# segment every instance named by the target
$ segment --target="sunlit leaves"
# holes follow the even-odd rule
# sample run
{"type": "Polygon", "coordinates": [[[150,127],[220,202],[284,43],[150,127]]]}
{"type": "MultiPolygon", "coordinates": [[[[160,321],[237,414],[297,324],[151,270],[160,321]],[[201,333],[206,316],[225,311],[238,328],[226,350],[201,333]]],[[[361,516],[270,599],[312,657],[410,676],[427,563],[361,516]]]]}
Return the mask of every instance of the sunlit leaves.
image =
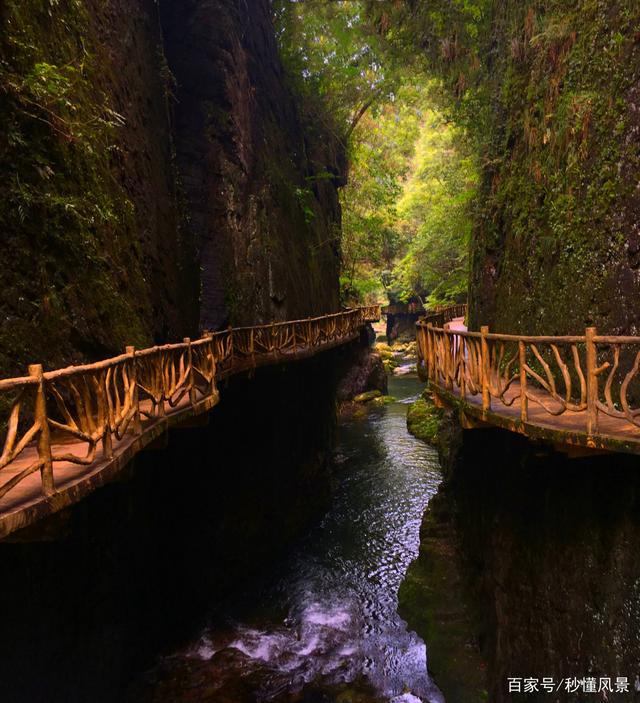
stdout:
{"type": "MultiPolygon", "coordinates": [[[[395,52],[394,28],[402,26],[397,14],[411,13],[409,3],[357,0],[274,0],[274,13],[284,65],[299,94],[320,107],[323,121],[330,115],[349,149],[349,181],[342,194],[343,216],[341,285],[345,302],[380,298],[386,292],[397,299],[426,294],[433,302],[457,298],[466,285],[468,240],[470,231],[469,203],[475,188],[475,164],[468,156],[461,133],[445,122],[441,113],[434,110],[435,87],[425,72],[426,64],[417,51],[415,61],[395,52]]],[[[462,27],[479,22],[486,0],[443,0],[424,7],[430,28],[421,42],[436,59],[456,58],[463,46],[450,32],[453,22],[462,27]]],[[[460,34],[468,38],[472,30],[460,34]]]]}
{"type": "Polygon", "coordinates": [[[304,0],[274,0],[274,12],[281,53],[289,76],[303,95],[322,98],[326,113],[331,115],[342,135],[347,135],[369,105],[390,95],[396,82],[395,72],[389,61],[383,61],[379,46],[380,39],[363,11],[363,4],[355,0],[304,0]]]}
{"type": "Polygon", "coordinates": [[[403,300],[419,295],[434,304],[455,300],[463,295],[467,284],[468,246],[471,228],[470,205],[475,194],[476,169],[462,133],[446,122],[442,115],[431,107],[430,91],[426,87],[407,85],[398,91],[394,101],[381,107],[376,114],[365,117],[355,134],[351,150],[350,182],[343,194],[343,255],[344,259],[343,292],[347,298],[366,299],[366,295],[379,296],[384,288],[392,298],[403,300]]]}

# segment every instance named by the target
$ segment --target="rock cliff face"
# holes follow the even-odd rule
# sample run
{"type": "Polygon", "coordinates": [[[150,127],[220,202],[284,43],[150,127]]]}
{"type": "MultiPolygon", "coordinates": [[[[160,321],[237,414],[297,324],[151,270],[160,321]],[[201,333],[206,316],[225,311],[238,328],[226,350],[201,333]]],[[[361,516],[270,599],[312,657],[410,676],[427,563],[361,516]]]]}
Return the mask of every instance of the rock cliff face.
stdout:
{"type": "Polygon", "coordinates": [[[491,44],[485,48],[487,75],[484,86],[487,107],[485,124],[490,124],[483,142],[484,175],[480,211],[473,245],[470,297],[472,324],[492,324],[497,330],[550,334],[575,333],[594,323],[604,333],[640,334],[639,274],[640,152],[640,6],[631,0],[568,3],[548,0],[535,6],[528,2],[495,3],[491,21],[491,44]]]}
{"type": "Polygon", "coordinates": [[[475,147],[481,174],[480,191],[473,214],[469,300],[471,326],[487,324],[503,332],[574,333],[594,324],[606,333],[639,333],[640,238],[638,233],[640,152],[640,6],[636,0],[538,0],[466,0],[458,3],[370,0],[366,3],[377,27],[409,61],[418,58],[426,72],[443,80],[445,106],[455,121],[464,126],[475,147]]]}
{"type": "MultiPolygon", "coordinates": [[[[632,692],[640,655],[640,638],[638,633],[640,568],[637,557],[640,540],[640,483],[634,456],[607,455],[571,460],[540,445],[531,445],[525,438],[496,428],[463,432],[449,421],[444,425],[446,454],[440,453],[445,479],[422,521],[420,556],[412,565],[400,593],[401,614],[427,643],[430,667],[447,700],[459,702],[486,700],[498,703],[550,700],[543,688],[528,695],[508,692],[508,678],[553,678],[561,693],[558,700],[578,703],[585,700],[583,692],[566,692],[567,679],[626,677],[632,692]]],[[[630,694],[608,693],[608,701],[629,701],[630,694]]]]}
{"type": "Polygon", "coordinates": [[[41,361],[49,367],[117,352],[126,344],[142,345],[198,334],[199,328],[300,316],[338,308],[338,233],[340,217],[336,191],[344,170],[342,153],[331,138],[309,125],[288,88],[279,58],[267,0],[230,1],[125,0],[44,2],[9,0],[0,7],[0,173],[0,219],[4,259],[0,297],[0,374],[21,373],[28,362],[41,361]]]}
{"type": "Polygon", "coordinates": [[[267,0],[240,2],[228,0],[164,0],[160,5],[168,62],[177,82],[175,116],[178,162],[191,214],[191,231],[199,245],[202,270],[202,318],[204,326],[292,318],[334,310],[338,308],[339,209],[335,186],[343,180],[344,157],[335,140],[303,120],[287,84],[279,58],[267,0]]]}
{"type": "MultiPolygon", "coordinates": [[[[556,682],[572,677],[627,678],[632,691],[640,649],[637,624],[640,604],[638,592],[639,576],[637,553],[640,536],[638,513],[639,487],[635,458],[609,455],[574,461],[530,446],[522,437],[489,429],[490,436],[482,437],[482,432],[467,433],[446,492],[459,542],[459,557],[478,620],[477,635],[487,662],[489,700],[498,702],[527,699],[507,692],[507,677],[553,677],[556,682]]],[[[564,693],[561,700],[581,701],[585,695],[564,693]]],[[[624,701],[629,694],[608,693],[609,701],[624,701]]],[[[533,694],[530,700],[543,701],[546,693],[533,694]]]]}
{"type": "Polygon", "coordinates": [[[192,331],[197,325],[197,282],[193,243],[186,239],[172,159],[172,142],[162,58],[162,40],[153,2],[97,1],[26,2],[11,0],[0,7],[0,173],[0,225],[3,241],[0,306],[3,323],[0,333],[0,373],[23,372],[27,362],[41,361],[50,366],[120,351],[126,343],[140,345],[192,331]]]}

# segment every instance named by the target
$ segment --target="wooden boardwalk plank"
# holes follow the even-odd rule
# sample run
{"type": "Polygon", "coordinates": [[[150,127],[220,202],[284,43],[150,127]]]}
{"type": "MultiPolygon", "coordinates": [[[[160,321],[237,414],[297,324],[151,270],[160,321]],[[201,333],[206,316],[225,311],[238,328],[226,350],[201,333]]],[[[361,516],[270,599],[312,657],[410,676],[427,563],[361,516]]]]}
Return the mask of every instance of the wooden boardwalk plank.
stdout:
{"type": "MultiPolygon", "coordinates": [[[[61,455],[86,456],[90,444],[54,427],[48,444],[54,456],[51,478],[54,491],[52,495],[45,495],[40,469],[31,473],[0,497],[0,539],[79,501],[95,489],[114,479],[137,453],[155,441],[169,429],[207,412],[219,402],[217,381],[267,365],[290,363],[309,358],[357,339],[364,325],[379,316],[379,306],[370,307],[306,320],[221,333],[230,341],[223,358],[216,360],[215,382],[210,387],[199,378],[196,383],[191,360],[194,349],[206,339],[163,348],[158,351],[148,350],[139,353],[144,363],[148,357],[157,366],[155,382],[171,385],[177,395],[175,405],[163,400],[160,414],[150,399],[140,400],[136,417],[140,418],[140,432],[136,433],[132,422],[121,438],[110,431],[111,456],[101,440],[93,462],[87,465],[54,458],[61,455]],[[275,345],[272,349],[253,350],[254,337],[257,343],[275,345]],[[234,333],[238,335],[237,349],[233,340],[234,333]]],[[[115,371],[107,377],[105,368],[127,368],[129,376],[119,382],[131,390],[137,381],[131,378],[133,356],[125,356],[80,368],[78,378],[82,381],[85,367],[88,378],[95,369],[100,369],[99,382],[90,387],[103,394],[100,383],[114,383],[115,371]]],[[[41,453],[35,440],[0,470],[0,490],[23,471],[39,462],[41,453]]],[[[24,387],[33,388],[33,378],[0,380],[0,390],[24,387]]],[[[76,370],[45,373],[45,382],[55,383],[57,379],[71,376],[76,370]]],[[[121,390],[109,399],[112,413],[114,401],[122,405],[127,394],[121,390]]],[[[104,419],[89,415],[90,425],[99,426],[104,419]]],[[[76,407],[86,411],[86,399],[76,407]]],[[[48,426],[51,422],[46,416],[44,421],[48,426]]],[[[67,423],[78,420],[73,416],[67,423]]]]}
{"type": "MultiPolygon", "coordinates": [[[[480,383],[476,387],[477,392],[471,393],[466,386],[463,392],[458,384],[452,381],[451,369],[439,366],[442,355],[433,354],[431,358],[437,360],[436,368],[431,370],[430,386],[438,400],[445,405],[456,407],[460,412],[463,423],[467,426],[495,426],[525,435],[533,439],[546,441],[561,449],[580,447],[588,452],[603,451],[640,454],[640,427],[623,417],[613,417],[600,409],[596,412],[597,424],[594,431],[589,432],[588,413],[586,408],[576,411],[566,408],[545,390],[527,383],[527,396],[526,421],[522,421],[521,386],[518,380],[514,380],[502,398],[492,395],[489,408],[484,407],[480,383]],[[447,387],[442,380],[446,378],[451,379],[447,387]]],[[[463,333],[467,331],[463,318],[456,318],[445,325],[445,329],[453,333],[463,333]]],[[[457,351],[460,338],[453,334],[452,350],[457,351]]],[[[443,365],[454,365],[453,357],[449,356],[443,365]]]]}

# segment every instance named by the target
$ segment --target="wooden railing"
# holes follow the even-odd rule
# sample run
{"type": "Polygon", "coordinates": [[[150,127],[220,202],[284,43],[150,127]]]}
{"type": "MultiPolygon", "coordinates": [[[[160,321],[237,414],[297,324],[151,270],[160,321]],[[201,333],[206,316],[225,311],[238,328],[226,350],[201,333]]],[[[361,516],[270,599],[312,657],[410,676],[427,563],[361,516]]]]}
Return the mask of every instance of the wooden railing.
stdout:
{"type": "Polygon", "coordinates": [[[532,409],[535,405],[537,418],[571,418],[573,427],[578,426],[589,435],[597,434],[606,420],[606,432],[640,427],[640,337],[599,336],[595,328],[587,328],[582,336],[530,336],[489,333],[489,327],[482,327],[480,332],[452,331],[422,321],[417,324],[418,368],[421,378],[463,399],[472,399],[477,396],[484,414],[516,408],[520,424],[530,422],[532,409]]]}
{"type": "Polygon", "coordinates": [[[376,322],[380,320],[381,314],[381,306],[377,304],[376,305],[364,306],[359,308],[362,312],[363,317],[365,322],[376,322]]]}
{"type": "Polygon", "coordinates": [[[421,313],[424,309],[421,303],[413,302],[408,303],[393,303],[386,306],[381,309],[382,314],[389,315],[401,315],[421,313]]]}
{"type": "Polygon", "coordinates": [[[33,473],[40,471],[43,495],[50,496],[55,493],[54,475],[56,464],[62,462],[89,466],[95,463],[99,446],[102,459],[111,459],[114,444],[127,434],[140,435],[148,423],[183,407],[195,407],[205,399],[209,408],[220,398],[215,380],[240,371],[265,364],[295,359],[355,338],[365,323],[380,318],[380,306],[370,306],[314,318],[206,333],[201,339],[139,350],[128,347],[123,355],[95,363],[46,372],[41,365],[31,365],[25,377],[0,380],[0,418],[5,434],[0,463],[0,499],[33,473]]]}
{"type": "Polygon", "coordinates": [[[420,323],[430,323],[436,327],[442,327],[446,324],[457,318],[466,317],[467,311],[467,304],[454,304],[456,305],[444,306],[438,306],[434,309],[426,312],[425,316],[420,319],[420,323]]]}

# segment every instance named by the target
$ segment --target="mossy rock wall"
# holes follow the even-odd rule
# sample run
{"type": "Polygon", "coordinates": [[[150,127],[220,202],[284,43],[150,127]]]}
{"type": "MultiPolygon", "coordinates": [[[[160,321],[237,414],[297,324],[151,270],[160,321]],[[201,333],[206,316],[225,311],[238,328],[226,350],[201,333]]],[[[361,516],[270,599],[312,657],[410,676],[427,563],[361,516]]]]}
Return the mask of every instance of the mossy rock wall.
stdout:
{"type": "Polygon", "coordinates": [[[241,2],[234,0],[161,0],[160,5],[168,63],[176,80],[175,126],[177,158],[191,215],[190,227],[199,245],[202,270],[202,320],[205,327],[299,318],[340,309],[338,286],[340,213],[337,191],[346,171],[344,148],[317,114],[308,114],[291,90],[280,59],[268,0],[241,2]]]}
{"type": "Polygon", "coordinates": [[[640,4],[635,0],[478,0],[399,3],[389,0],[366,3],[377,26],[406,61],[418,61],[417,67],[443,81],[443,104],[455,122],[464,126],[474,146],[482,178],[473,214],[469,298],[471,328],[487,323],[499,332],[577,333],[594,324],[604,333],[640,334],[640,226],[640,30],[640,4]]]}
{"type": "Polygon", "coordinates": [[[162,42],[153,3],[105,2],[7,0],[0,11],[0,227],[3,239],[3,268],[0,274],[0,312],[3,322],[0,334],[0,373],[23,372],[27,362],[41,361],[49,366],[102,356],[122,350],[125,344],[148,345],[156,339],[175,338],[197,330],[198,283],[193,244],[185,235],[183,214],[179,206],[172,156],[166,77],[163,73],[162,42]]]}
{"type": "Polygon", "coordinates": [[[419,439],[438,448],[440,444],[439,436],[443,420],[443,411],[437,408],[434,404],[430,393],[426,392],[419,398],[410,405],[407,412],[407,428],[410,433],[419,439]]]}
{"type": "Polygon", "coordinates": [[[8,0],[0,5],[0,220],[4,264],[0,274],[0,376],[22,374],[27,363],[42,362],[48,368],[119,353],[128,343],[139,347],[199,334],[199,329],[305,316],[338,309],[339,213],[337,190],[345,169],[342,148],[301,111],[281,66],[268,0],[203,2],[170,0],[8,0]]]}
{"type": "Polygon", "coordinates": [[[470,296],[472,326],[489,323],[500,331],[554,334],[576,333],[593,324],[606,333],[640,334],[639,266],[640,156],[640,5],[632,0],[563,2],[557,0],[540,3],[510,2],[504,10],[494,12],[492,33],[499,48],[493,80],[488,83],[494,127],[485,146],[485,173],[478,224],[474,238],[470,296]]]}

